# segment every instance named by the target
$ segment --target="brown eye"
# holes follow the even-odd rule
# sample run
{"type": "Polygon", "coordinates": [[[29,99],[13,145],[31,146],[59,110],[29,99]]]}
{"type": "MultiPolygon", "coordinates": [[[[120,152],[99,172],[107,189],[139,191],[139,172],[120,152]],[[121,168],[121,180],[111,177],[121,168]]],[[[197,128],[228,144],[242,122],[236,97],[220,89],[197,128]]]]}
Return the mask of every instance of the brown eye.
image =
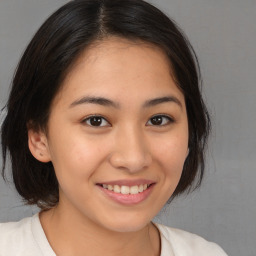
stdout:
{"type": "Polygon", "coordinates": [[[87,118],[82,122],[86,123],[89,126],[98,127],[102,127],[109,126],[109,124],[107,120],[100,116],[92,116],[88,118],[87,118]]]}
{"type": "Polygon", "coordinates": [[[174,121],[173,120],[173,119],[168,116],[162,115],[159,115],[155,116],[151,118],[150,119],[147,123],[147,125],[158,126],[163,126],[168,124],[174,121]]]}

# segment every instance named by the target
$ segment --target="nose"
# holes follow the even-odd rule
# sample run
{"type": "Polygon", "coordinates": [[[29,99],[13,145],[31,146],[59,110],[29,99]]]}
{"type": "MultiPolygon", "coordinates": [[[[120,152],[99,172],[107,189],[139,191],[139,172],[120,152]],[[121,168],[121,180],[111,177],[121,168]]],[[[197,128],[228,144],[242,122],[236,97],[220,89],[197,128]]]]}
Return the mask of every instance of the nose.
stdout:
{"type": "Polygon", "coordinates": [[[138,129],[127,127],[121,131],[117,132],[117,133],[113,142],[113,149],[109,159],[112,166],[116,168],[125,170],[131,173],[135,173],[140,171],[144,169],[150,165],[152,161],[152,159],[149,148],[148,148],[145,137],[138,129]]]}

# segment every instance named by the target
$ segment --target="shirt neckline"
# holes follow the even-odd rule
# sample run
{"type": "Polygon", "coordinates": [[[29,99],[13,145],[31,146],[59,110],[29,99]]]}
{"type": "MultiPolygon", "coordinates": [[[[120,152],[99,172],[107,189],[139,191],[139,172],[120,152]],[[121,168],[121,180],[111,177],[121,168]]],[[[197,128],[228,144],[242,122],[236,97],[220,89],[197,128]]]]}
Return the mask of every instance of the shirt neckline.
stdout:
{"type": "MultiPolygon", "coordinates": [[[[36,243],[41,251],[43,256],[56,256],[56,255],[51,246],[47,238],[40,221],[39,216],[39,212],[32,217],[31,222],[31,227],[32,233],[36,243]]],[[[165,232],[165,226],[162,225],[157,223],[152,222],[158,230],[160,235],[161,251],[160,256],[174,256],[174,254],[172,246],[170,242],[169,237],[167,232],[165,232]]]]}

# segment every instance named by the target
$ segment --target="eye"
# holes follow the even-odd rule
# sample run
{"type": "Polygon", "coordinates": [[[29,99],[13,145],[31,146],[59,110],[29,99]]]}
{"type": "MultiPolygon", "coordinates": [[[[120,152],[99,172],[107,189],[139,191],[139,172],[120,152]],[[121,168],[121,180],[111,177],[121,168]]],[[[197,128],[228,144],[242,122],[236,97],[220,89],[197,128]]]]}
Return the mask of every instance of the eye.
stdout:
{"type": "Polygon", "coordinates": [[[91,116],[83,120],[83,123],[87,124],[88,126],[97,127],[103,127],[110,126],[109,122],[104,118],[100,116],[91,116]]]}
{"type": "Polygon", "coordinates": [[[174,121],[171,117],[164,115],[156,115],[149,119],[149,122],[148,120],[147,125],[156,126],[162,126],[167,125],[174,122],[174,121]]]}

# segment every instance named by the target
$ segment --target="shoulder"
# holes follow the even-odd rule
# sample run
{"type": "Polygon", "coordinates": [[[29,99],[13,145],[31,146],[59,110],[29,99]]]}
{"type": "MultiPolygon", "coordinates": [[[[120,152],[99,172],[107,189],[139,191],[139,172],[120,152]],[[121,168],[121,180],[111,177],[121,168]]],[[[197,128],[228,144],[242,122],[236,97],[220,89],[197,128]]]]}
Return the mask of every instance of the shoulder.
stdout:
{"type": "Polygon", "coordinates": [[[20,237],[21,233],[23,235],[28,235],[28,230],[29,232],[31,222],[31,218],[25,218],[18,222],[0,223],[0,244],[6,243],[9,241],[20,241],[15,239],[15,238],[20,237]]]}
{"type": "Polygon", "coordinates": [[[32,224],[33,220],[37,217],[36,215],[33,217],[25,218],[18,222],[0,223],[0,255],[9,255],[16,256],[27,255],[29,256],[36,255],[32,253],[36,253],[39,249],[37,244],[33,236],[32,228],[32,224]]]}
{"type": "MultiPolygon", "coordinates": [[[[156,224],[161,234],[162,247],[171,247],[175,256],[190,256],[194,255],[201,256],[227,256],[227,255],[220,246],[212,242],[210,242],[199,236],[182,230],[168,227],[160,224],[156,224]]],[[[165,254],[162,255],[165,256],[165,254]]]]}

